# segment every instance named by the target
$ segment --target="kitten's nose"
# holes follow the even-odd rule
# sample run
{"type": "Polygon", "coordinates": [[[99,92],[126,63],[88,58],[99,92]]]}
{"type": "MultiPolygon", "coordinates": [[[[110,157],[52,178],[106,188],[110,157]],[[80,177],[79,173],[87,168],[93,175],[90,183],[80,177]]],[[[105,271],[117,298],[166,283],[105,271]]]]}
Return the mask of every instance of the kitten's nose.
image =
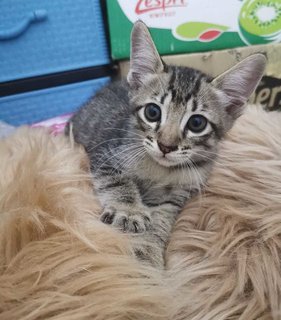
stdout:
{"type": "Polygon", "coordinates": [[[174,145],[167,146],[158,141],[157,141],[159,149],[161,150],[163,154],[166,154],[171,152],[177,150],[178,146],[174,145]]]}

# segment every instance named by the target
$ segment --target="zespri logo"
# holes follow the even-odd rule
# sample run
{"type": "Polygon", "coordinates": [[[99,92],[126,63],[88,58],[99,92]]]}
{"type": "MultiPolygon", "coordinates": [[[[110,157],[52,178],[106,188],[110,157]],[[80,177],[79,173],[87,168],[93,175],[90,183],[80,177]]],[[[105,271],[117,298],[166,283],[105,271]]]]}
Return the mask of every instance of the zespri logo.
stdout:
{"type": "Polygon", "coordinates": [[[181,7],[186,7],[187,5],[187,0],[139,0],[137,3],[135,10],[135,13],[139,15],[149,12],[157,10],[165,10],[170,8],[181,7]]]}

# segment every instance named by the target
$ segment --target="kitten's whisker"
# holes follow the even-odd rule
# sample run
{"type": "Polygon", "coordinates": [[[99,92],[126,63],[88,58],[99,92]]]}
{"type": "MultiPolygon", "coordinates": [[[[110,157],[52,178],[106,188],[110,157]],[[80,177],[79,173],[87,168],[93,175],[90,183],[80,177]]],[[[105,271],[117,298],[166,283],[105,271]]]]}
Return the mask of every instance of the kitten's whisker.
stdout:
{"type": "Polygon", "coordinates": [[[139,149],[141,150],[135,150],[129,158],[124,164],[124,167],[130,168],[133,163],[136,165],[132,168],[135,168],[137,165],[137,161],[136,161],[139,155],[144,153],[147,151],[143,148],[139,149]]]}
{"type": "Polygon", "coordinates": [[[199,185],[197,189],[198,189],[198,197],[200,201],[200,208],[202,205],[202,195],[204,195],[205,191],[205,187],[206,187],[205,183],[204,183],[200,174],[198,171],[197,166],[193,163],[191,159],[189,159],[191,166],[192,167],[193,167],[195,175],[199,178],[197,179],[200,180],[199,185]]]}
{"type": "Polygon", "coordinates": [[[98,147],[106,143],[118,140],[118,141],[127,140],[132,141],[130,140],[139,141],[143,141],[143,139],[137,138],[113,138],[111,139],[105,140],[96,145],[95,145],[92,147],[87,148],[87,152],[88,151],[92,152],[94,150],[98,147]]]}
{"type": "Polygon", "coordinates": [[[193,181],[192,170],[191,166],[186,163],[187,160],[186,157],[181,157],[177,156],[176,158],[180,160],[180,165],[181,171],[184,176],[187,176],[187,181],[190,181],[189,186],[189,195],[191,192],[191,190],[193,186],[193,181]],[[187,165],[189,169],[187,171],[186,165],[187,165]]]}
{"type": "Polygon", "coordinates": [[[196,164],[192,159],[190,159],[191,163],[192,163],[195,170],[196,175],[197,174],[200,181],[199,186],[199,193],[200,193],[202,188],[201,187],[202,185],[205,189],[206,186],[205,183],[204,183],[201,175],[196,164]]]}
{"type": "Polygon", "coordinates": [[[212,151],[206,150],[200,150],[200,153],[196,151],[191,151],[195,154],[201,156],[203,154],[207,154],[215,156],[212,158],[214,159],[221,156],[220,153],[212,151]]]}
{"type": "Polygon", "coordinates": [[[225,165],[221,163],[214,158],[209,157],[200,153],[201,154],[197,153],[194,152],[194,156],[195,155],[199,157],[201,157],[208,160],[213,163],[219,166],[223,166],[225,165]]]}
{"type": "Polygon", "coordinates": [[[195,171],[193,163],[192,163],[190,158],[188,158],[187,161],[189,169],[188,171],[190,175],[192,182],[190,188],[190,192],[192,187],[195,183],[195,187],[198,189],[198,183],[196,179],[195,178],[195,182],[194,184],[193,181],[192,173],[194,173],[194,175],[196,175],[196,171],[195,171]]]}
{"type": "MultiPolygon", "coordinates": [[[[194,152],[194,154],[200,157],[203,157],[221,166],[225,166],[226,164],[218,162],[221,160],[227,160],[232,163],[234,159],[235,160],[238,160],[242,157],[239,155],[234,155],[231,158],[226,156],[222,154],[218,154],[214,152],[206,151],[205,151],[201,153],[194,152]],[[208,155],[212,156],[214,157],[208,157],[208,155]]],[[[249,161],[250,162],[251,162],[250,158],[249,161]]]]}
{"type": "MultiPolygon", "coordinates": [[[[192,176],[189,170],[186,170],[185,166],[183,162],[181,162],[181,171],[185,177],[188,173],[189,179],[191,182],[190,184],[189,182],[189,195],[191,192],[191,186],[193,181],[192,176]]],[[[188,177],[187,178],[188,180],[188,177]]]]}
{"type": "MultiPolygon", "coordinates": [[[[204,185],[201,175],[198,170],[197,166],[192,159],[188,157],[189,158],[184,157],[183,160],[186,161],[188,166],[191,170],[188,171],[194,170],[195,175],[197,175],[200,180],[198,187],[198,189],[200,189],[202,184],[204,187],[204,185]]],[[[196,181],[197,183],[197,180],[196,181]]]]}
{"type": "MultiPolygon", "coordinates": [[[[99,165],[99,167],[96,170],[96,172],[98,172],[102,166],[106,163],[107,163],[112,159],[118,157],[119,155],[134,149],[144,147],[141,145],[142,146],[137,145],[133,145],[120,151],[116,153],[116,151],[112,156],[108,157],[108,155],[106,155],[101,159],[102,161],[105,156],[106,158],[106,160],[102,162],[102,164],[100,165],[99,164],[100,162],[96,165],[99,165]]],[[[115,148],[114,150],[115,152],[117,148],[115,148]]],[[[123,147],[125,146],[121,146],[119,147],[123,147]]],[[[122,158],[121,160],[123,160],[122,158]]]]}
{"type": "Polygon", "coordinates": [[[126,150],[128,153],[128,155],[124,157],[126,158],[121,157],[120,159],[116,159],[118,160],[113,164],[113,168],[110,174],[112,174],[122,166],[123,167],[125,167],[126,161],[127,163],[135,153],[142,150],[142,148],[144,147],[140,146],[136,148],[131,148],[130,150],[126,150]],[[139,150],[140,148],[141,150],[139,150]]]}
{"type": "MultiPolygon", "coordinates": [[[[109,159],[113,158],[113,157],[118,155],[120,153],[124,151],[127,151],[127,149],[122,149],[124,148],[124,145],[121,145],[114,148],[114,150],[110,149],[109,148],[109,153],[113,154],[112,157],[108,158],[109,159]],[[120,152],[116,152],[120,149],[122,150],[120,152]]],[[[108,157],[108,154],[107,153],[105,154],[101,157],[99,162],[97,164],[98,166],[100,162],[104,160],[103,159],[108,157]]],[[[126,144],[125,146],[128,147],[136,146],[138,144],[134,143],[129,143],[131,144],[126,144]]]]}
{"type": "Polygon", "coordinates": [[[110,173],[111,174],[113,174],[115,170],[117,170],[121,165],[124,169],[126,167],[130,169],[133,169],[129,167],[131,167],[131,164],[135,162],[135,167],[137,166],[136,159],[137,161],[137,156],[142,153],[145,153],[145,150],[141,150],[143,149],[139,150],[133,150],[123,159],[121,159],[114,164],[113,169],[110,173]]]}
{"type": "Polygon", "coordinates": [[[133,170],[137,170],[138,164],[138,160],[140,157],[140,156],[144,154],[143,151],[139,151],[137,154],[131,155],[133,156],[129,158],[126,164],[127,169],[131,171],[133,170]]]}
{"type": "Polygon", "coordinates": [[[122,131],[124,132],[133,134],[142,138],[143,140],[144,136],[142,135],[137,133],[130,130],[123,129],[119,128],[115,128],[110,127],[106,128],[103,128],[103,130],[111,130],[116,131],[114,130],[122,131]]]}

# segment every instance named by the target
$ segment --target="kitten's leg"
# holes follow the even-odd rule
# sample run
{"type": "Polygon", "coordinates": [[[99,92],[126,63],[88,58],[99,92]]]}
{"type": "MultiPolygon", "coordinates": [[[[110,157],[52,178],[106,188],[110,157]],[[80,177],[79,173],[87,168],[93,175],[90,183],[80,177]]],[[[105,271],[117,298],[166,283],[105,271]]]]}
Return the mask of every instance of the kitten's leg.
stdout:
{"type": "Polygon", "coordinates": [[[164,268],[164,255],[167,244],[175,221],[180,210],[180,208],[172,205],[163,205],[155,207],[151,211],[151,219],[152,221],[151,228],[145,231],[145,233],[141,235],[142,239],[140,239],[140,235],[133,237],[134,250],[138,258],[149,263],[150,264],[159,268],[164,268]]]}
{"type": "Polygon", "coordinates": [[[173,226],[178,215],[184,206],[188,199],[198,193],[198,187],[184,186],[174,186],[170,192],[163,197],[151,198],[150,207],[149,206],[152,221],[151,228],[144,233],[141,240],[139,242],[135,241],[134,246],[137,256],[141,259],[159,268],[164,267],[164,256],[165,252],[173,226]]]}
{"type": "Polygon", "coordinates": [[[124,232],[138,233],[142,233],[150,228],[151,228],[151,216],[150,211],[147,207],[143,205],[137,186],[131,180],[121,177],[104,176],[102,177],[95,177],[95,187],[96,189],[103,208],[101,219],[104,223],[109,224],[119,229],[124,232]]]}

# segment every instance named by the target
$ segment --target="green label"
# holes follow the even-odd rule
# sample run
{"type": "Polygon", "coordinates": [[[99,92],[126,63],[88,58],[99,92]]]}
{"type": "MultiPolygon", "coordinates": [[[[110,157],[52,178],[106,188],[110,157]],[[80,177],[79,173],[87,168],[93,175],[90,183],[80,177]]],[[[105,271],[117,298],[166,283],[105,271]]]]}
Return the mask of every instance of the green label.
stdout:
{"type": "Polygon", "coordinates": [[[130,34],[134,22],[139,19],[145,22],[149,28],[154,41],[158,50],[161,55],[183,53],[199,52],[231,48],[253,44],[258,44],[281,41],[281,0],[226,0],[131,0],[107,0],[107,6],[109,21],[111,51],[113,59],[128,59],[130,52],[130,34]]]}

